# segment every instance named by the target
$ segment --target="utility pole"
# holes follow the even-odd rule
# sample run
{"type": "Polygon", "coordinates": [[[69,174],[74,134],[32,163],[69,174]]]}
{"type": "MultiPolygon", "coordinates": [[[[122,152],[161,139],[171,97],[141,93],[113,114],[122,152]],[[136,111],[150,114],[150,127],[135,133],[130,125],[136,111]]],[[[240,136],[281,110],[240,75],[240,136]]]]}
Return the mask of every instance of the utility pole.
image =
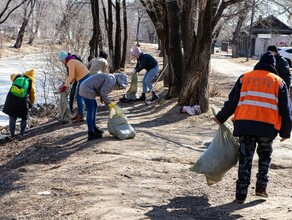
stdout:
{"type": "Polygon", "coordinates": [[[251,56],[252,38],[253,24],[254,15],[255,11],[255,0],[253,0],[252,5],[252,10],[251,19],[249,33],[249,39],[248,43],[247,54],[246,61],[249,61],[249,57],[251,56]]]}

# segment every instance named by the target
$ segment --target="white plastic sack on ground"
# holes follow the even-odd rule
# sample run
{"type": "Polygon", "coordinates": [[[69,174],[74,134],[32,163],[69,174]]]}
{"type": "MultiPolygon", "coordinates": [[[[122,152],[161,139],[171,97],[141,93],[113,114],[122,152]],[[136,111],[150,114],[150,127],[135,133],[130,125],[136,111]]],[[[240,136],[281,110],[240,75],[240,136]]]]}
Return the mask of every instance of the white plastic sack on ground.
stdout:
{"type": "Polygon", "coordinates": [[[68,97],[68,89],[64,92],[60,93],[59,107],[60,119],[61,123],[67,124],[65,123],[70,123],[71,119],[71,112],[70,110],[67,95],[68,97]]]}
{"type": "Polygon", "coordinates": [[[225,173],[233,167],[237,163],[239,154],[239,144],[238,139],[232,135],[233,129],[229,124],[225,123],[220,125],[213,138],[211,143],[204,153],[200,157],[198,160],[191,168],[192,171],[203,174],[206,176],[207,183],[209,186],[218,182],[221,181],[225,173]]]}
{"type": "Polygon", "coordinates": [[[109,133],[118,138],[122,140],[127,139],[134,138],[135,136],[135,131],[133,127],[129,124],[124,113],[122,109],[118,107],[117,107],[110,109],[109,117],[107,125],[108,125],[108,129],[109,133]]]}
{"type": "Polygon", "coordinates": [[[132,100],[136,100],[138,98],[137,93],[137,88],[138,80],[137,73],[132,73],[131,78],[131,83],[130,87],[127,91],[126,96],[127,99],[132,100]]]}

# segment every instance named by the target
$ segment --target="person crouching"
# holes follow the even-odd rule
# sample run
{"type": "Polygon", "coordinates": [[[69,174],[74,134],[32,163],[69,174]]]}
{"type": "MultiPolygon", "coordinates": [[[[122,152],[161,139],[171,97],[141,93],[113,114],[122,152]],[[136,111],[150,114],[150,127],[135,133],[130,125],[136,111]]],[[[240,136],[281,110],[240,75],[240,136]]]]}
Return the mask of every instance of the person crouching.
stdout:
{"type": "Polygon", "coordinates": [[[102,138],[103,131],[96,126],[96,119],[97,103],[95,97],[99,96],[111,110],[116,105],[110,100],[109,95],[113,90],[125,89],[128,84],[128,79],[126,75],[122,73],[111,74],[105,73],[100,73],[91,76],[81,83],[80,88],[79,94],[83,97],[86,107],[87,111],[86,120],[88,128],[88,141],[96,139],[102,138]]]}

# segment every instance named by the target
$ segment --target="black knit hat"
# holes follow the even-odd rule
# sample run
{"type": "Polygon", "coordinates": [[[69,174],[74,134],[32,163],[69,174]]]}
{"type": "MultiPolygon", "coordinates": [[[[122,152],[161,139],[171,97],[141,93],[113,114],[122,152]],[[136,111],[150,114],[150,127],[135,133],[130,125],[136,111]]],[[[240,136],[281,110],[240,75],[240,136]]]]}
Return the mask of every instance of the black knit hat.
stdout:
{"type": "Polygon", "coordinates": [[[261,63],[265,63],[270,65],[274,67],[275,67],[276,62],[273,54],[269,51],[265,53],[264,53],[260,59],[259,63],[260,62],[261,63]]]}
{"type": "Polygon", "coordinates": [[[270,51],[278,53],[278,48],[274,45],[272,45],[268,47],[267,50],[268,51],[270,51]]]}
{"type": "Polygon", "coordinates": [[[107,59],[108,55],[106,52],[102,51],[100,51],[99,56],[99,57],[103,57],[101,58],[107,59]]]}

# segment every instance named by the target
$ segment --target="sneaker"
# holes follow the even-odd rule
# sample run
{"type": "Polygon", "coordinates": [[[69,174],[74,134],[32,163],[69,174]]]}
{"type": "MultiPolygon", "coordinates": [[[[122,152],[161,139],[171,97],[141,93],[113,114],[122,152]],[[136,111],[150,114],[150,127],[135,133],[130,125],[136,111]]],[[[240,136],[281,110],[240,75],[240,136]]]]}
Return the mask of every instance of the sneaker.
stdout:
{"type": "Polygon", "coordinates": [[[245,200],[235,199],[233,202],[235,203],[242,204],[246,201],[245,200]]]}
{"type": "Polygon", "coordinates": [[[101,135],[105,132],[99,128],[95,127],[94,128],[94,132],[97,134],[101,134],[101,135]]]}
{"type": "Polygon", "coordinates": [[[72,121],[77,119],[79,115],[77,114],[71,118],[72,121]]]}
{"type": "Polygon", "coordinates": [[[146,97],[144,96],[142,96],[137,99],[135,100],[138,101],[146,101],[146,97]]]}
{"type": "Polygon", "coordinates": [[[158,99],[159,98],[156,94],[154,95],[153,95],[150,101],[154,101],[158,99]]]}
{"type": "Polygon", "coordinates": [[[236,197],[234,201],[235,202],[239,204],[243,204],[245,202],[246,196],[245,194],[240,194],[236,193],[236,196],[234,197],[236,197]]]}
{"type": "Polygon", "coordinates": [[[267,198],[268,196],[268,194],[265,189],[256,189],[256,194],[255,192],[256,196],[264,197],[267,198]]]}
{"type": "Polygon", "coordinates": [[[79,115],[78,116],[76,119],[72,120],[72,123],[83,122],[84,120],[83,116],[79,115]]]}
{"type": "Polygon", "coordinates": [[[102,138],[102,135],[101,134],[97,134],[94,132],[88,132],[88,141],[92,141],[93,140],[102,138]]]}

